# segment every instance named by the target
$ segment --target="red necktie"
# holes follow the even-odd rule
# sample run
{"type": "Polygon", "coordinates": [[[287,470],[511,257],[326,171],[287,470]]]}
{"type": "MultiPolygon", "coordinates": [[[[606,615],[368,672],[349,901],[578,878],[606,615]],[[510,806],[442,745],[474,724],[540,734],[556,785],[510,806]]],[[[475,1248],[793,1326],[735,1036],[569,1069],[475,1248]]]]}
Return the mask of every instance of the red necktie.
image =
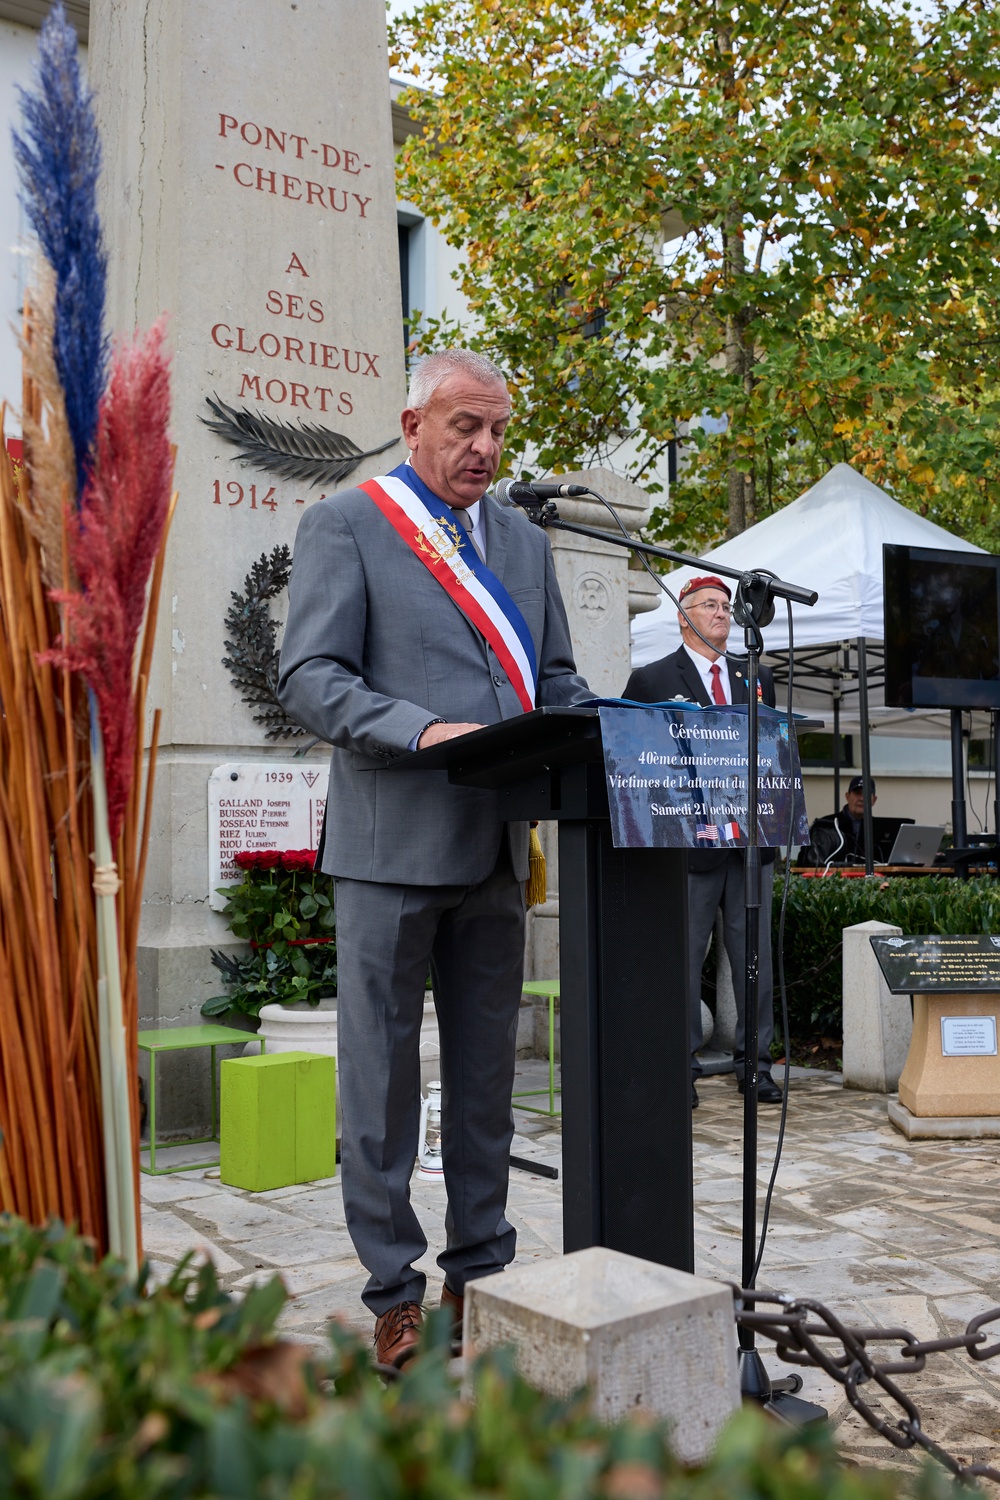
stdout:
{"type": "Polygon", "coordinates": [[[711,689],[714,702],[720,705],[727,705],[727,700],[721,682],[721,670],[718,663],[712,663],[710,669],[712,680],[711,689]]]}

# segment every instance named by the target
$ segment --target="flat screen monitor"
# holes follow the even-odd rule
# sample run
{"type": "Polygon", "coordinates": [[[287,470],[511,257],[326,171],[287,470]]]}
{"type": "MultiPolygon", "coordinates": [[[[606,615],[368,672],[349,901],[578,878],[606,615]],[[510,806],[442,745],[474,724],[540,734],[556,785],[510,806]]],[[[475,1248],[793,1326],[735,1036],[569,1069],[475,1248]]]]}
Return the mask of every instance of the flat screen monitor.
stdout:
{"type": "Polygon", "coordinates": [[[883,546],[885,654],[885,701],[888,706],[1000,709],[1000,557],[988,554],[887,544],[883,546]]]}

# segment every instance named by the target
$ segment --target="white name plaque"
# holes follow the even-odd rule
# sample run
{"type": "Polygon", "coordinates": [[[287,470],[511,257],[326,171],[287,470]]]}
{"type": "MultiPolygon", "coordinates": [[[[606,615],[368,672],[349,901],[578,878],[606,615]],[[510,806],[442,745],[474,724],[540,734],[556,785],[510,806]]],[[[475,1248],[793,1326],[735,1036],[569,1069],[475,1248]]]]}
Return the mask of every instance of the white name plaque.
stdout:
{"type": "Polygon", "coordinates": [[[981,1016],[941,1016],[942,1052],[943,1056],[997,1056],[997,1022],[993,1015],[981,1016]]]}
{"type": "Polygon", "coordinates": [[[238,884],[243,875],[233,861],[237,852],[268,849],[285,850],[318,848],[326,802],[329,769],[321,763],[302,761],[279,762],[272,761],[256,763],[229,763],[215,767],[208,780],[209,823],[209,906],[222,911],[226,900],[217,894],[217,887],[238,884]]]}

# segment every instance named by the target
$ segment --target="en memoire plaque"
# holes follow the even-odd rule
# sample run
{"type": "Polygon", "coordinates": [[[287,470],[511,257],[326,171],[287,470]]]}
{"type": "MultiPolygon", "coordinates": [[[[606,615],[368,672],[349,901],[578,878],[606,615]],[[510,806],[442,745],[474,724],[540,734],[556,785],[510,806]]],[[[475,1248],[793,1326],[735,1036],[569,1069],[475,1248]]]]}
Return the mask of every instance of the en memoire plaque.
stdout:
{"type": "Polygon", "coordinates": [[[870,941],[889,989],[894,994],[945,994],[1000,993],[1000,935],[929,936],[872,937],[870,941]]]}

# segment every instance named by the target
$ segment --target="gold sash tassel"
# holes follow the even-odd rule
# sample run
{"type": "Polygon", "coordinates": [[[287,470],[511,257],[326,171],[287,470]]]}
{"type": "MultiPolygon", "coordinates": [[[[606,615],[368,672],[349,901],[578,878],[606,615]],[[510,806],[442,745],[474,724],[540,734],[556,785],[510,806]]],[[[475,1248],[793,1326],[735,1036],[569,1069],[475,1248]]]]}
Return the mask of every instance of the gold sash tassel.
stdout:
{"type": "Polygon", "coordinates": [[[544,903],[546,899],[546,862],[536,827],[532,827],[530,831],[529,860],[529,872],[525,890],[526,906],[530,907],[544,903]]]}

